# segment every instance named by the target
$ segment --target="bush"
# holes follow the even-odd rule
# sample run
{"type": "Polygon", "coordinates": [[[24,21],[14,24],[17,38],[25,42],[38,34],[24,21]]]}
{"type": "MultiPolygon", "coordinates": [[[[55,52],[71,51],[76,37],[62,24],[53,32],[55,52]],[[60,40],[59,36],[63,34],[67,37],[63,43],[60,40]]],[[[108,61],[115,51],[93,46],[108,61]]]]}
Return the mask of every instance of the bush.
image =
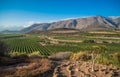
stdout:
{"type": "Polygon", "coordinates": [[[70,60],[78,60],[87,61],[91,59],[90,53],[89,55],[87,52],[84,52],[80,51],[80,52],[72,54],[70,58],[70,60]]]}
{"type": "Polygon", "coordinates": [[[99,57],[97,60],[97,62],[102,64],[109,65],[111,64],[116,66],[119,67],[120,67],[120,52],[114,52],[116,53],[107,54],[102,57],[99,57]]]}
{"type": "Polygon", "coordinates": [[[102,57],[104,58],[99,57],[101,58],[97,58],[96,62],[97,60],[97,63],[108,65],[113,64],[113,63],[112,59],[106,58],[108,57],[102,57]]]}
{"type": "Polygon", "coordinates": [[[14,52],[10,52],[10,56],[12,57],[16,57],[21,55],[24,54],[16,51],[14,52]]]}
{"type": "Polygon", "coordinates": [[[110,43],[107,41],[101,41],[104,43],[110,43]]]}
{"type": "Polygon", "coordinates": [[[5,57],[0,57],[0,66],[8,65],[9,63],[10,61],[11,63],[12,59],[8,57],[4,56],[5,57]]]}
{"type": "Polygon", "coordinates": [[[5,42],[1,41],[0,42],[0,56],[3,56],[7,53],[8,49],[7,44],[5,42]]]}
{"type": "Polygon", "coordinates": [[[19,58],[27,58],[28,57],[26,53],[22,53],[15,51],[17,52],[11,52],[10,55],[11,57],[16,59],[19,58]]]}
{"type": "Polygon", "coordinates": [[[37,57],[41,57],[41,55],[39,51],[35,51],[27,55],[30,57],[34,57],[33,58],[37,57]]]}
{"type": "Polygon", "coordinates": [[[16,52],[15,52],[9,56],[4,56],[0,57],[0,66],[9,65],[18,64],[16,63],[26,62],[28,58],[29,57],[25,54],[23,54],[16,52]],[[10,56],[11,56],[11,57],[10,58],[10,56]]]}
{"type": "Polygon", "coordinates": [[[113,57],[115,65],[118,66],[120,66],[120,52],[116,52],[113,57]]]}
{"type": "Polygon", "coordinates": [[[96,41],[94,40],[84,40],[83,43],[96,43],[96,41]]]}

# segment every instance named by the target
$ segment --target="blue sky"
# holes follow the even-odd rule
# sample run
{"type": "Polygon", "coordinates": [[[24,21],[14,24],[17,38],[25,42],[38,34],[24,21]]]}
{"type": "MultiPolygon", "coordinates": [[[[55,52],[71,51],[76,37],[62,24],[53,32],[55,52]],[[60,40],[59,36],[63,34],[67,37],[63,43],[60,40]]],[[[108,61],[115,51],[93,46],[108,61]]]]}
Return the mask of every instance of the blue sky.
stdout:
{"type": "Polygon", "coordinates": [[[120,16],[120,0],[0,0],[0,28],[3,29],[1,30],[10,28],[12,29],[17,28],[19,29],[23,27],[23,26],[27,26],[35,22],[39,23],[46,22],[50,22],[59,20],[63,19],[72,18],[76,18],[90,16],[102,15],[103,16],[120,16]]]}

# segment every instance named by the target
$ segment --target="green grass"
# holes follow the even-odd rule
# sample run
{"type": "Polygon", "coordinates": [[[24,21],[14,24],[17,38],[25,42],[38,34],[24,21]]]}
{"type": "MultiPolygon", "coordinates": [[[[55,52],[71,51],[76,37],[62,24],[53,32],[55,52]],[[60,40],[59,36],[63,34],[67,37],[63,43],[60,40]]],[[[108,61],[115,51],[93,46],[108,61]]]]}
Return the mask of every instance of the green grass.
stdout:
{"type": "MultiPolygon", "coordinates": [[[[79,41],[88,40],[101,40],[101,41],[105,40],[108,41],[106,40],[115,41],[120,41],[120,39],[117,39],[113,38],[115,39],[108,38],[110,37],[106,38],[98,38],[101,37],[105,37],[103,36],[97,36],[99,37],[95,36],[57,36],[53,37],[54,39],[65,40],[81,40],[79,41]]],[[[113,37],[112,34],[111,36],[113,37]]],[[[117,37],[116,38],[120,38],[118,37],[117,37]]]]}
{"type": "Polygon", "coordinates": [[[65,46],[61,45],[46,45],[46,47],[55,53],[58,52],[67,52],[68,51],[73,52],[77,52],[81,50],[81,47],[75,46],[69,46],[65,45],[67,46],[63,45],[65,46]]]}
{"type": "Polygon", "coordinates": [[[107,46],[108,51],[107,49],[107,51],[113,52],[116,51],[120,51],[120,43],[103,43],[105,44],[101,43],[70,43],[66,42],[66,44],[75,45],[80,48],[80,52],[82,50],[86,50],[88,48],[86,47],[97,45],[103,45],[107,46]]]}
{"type": "Polygon", "coordinates": [[[106,50],[111,52],[114,51],[120,51],[120,47],[119,49],[120,45],[120,44],[114,44],[110,43],[106,44],[100,44],[96,43],[98,44],[94,43],[79,43],[78,46],[80,46],[84,51],[86,48],[87,47],[97,45],[106,45],[108,50],[106,50]]]}

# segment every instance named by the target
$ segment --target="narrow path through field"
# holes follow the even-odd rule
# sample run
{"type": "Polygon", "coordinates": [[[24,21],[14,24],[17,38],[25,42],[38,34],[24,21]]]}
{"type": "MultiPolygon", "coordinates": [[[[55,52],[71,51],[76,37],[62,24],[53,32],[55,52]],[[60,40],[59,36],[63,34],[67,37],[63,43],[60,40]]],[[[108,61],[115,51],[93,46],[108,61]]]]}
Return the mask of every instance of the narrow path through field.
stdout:
{"type": "Polygon", "coordinates": [[[51,37],[48,37],[49,40],[53,41],[66,42],[83,42],[80,40],[65,40],[55,39],[51,37]]]}

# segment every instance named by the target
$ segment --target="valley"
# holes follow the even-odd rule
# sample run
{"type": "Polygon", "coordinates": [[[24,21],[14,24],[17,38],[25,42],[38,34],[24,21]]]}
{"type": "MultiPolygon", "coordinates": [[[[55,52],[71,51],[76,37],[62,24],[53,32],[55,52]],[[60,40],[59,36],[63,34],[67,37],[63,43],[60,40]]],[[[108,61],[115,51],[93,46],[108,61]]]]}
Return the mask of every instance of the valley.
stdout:
{"type": "MultiPolygon", "coordinates": [[[[15,71],[13,75],[9,74],[6,74],[7,72],[15,70],[14,68],[19,68],[17,72],[21,71],[22,69],[20,68],[23,68],[24,72],[27,69],[31,68],[31,70],[35,70],[28,66],[32,65],[31,64],[31,62],[34,58],[35,62],[35,66],[36,65],[36,61],[37,59],[41,60],[41,58],[50,61],[50,67],[46,67],[49,69],[44,68],[46,69],[44,73],[44,70],[43,73],[35,73],[32,75],[30,76],[34,77],[39,75],[42,77],[46,77],[46,75],[50,75],[50,77],[83,77],[87,76],[98,77],[119,77],[120,75],[120,71],[119,69],[120,65],[119,61],[120,41],[120,34],[119,30],[107,31],[99,31],[83,32],[76,30],[66,29],[64,30],[59,29],[55,30],[52,30],[44,32],[44,35],[43,32],[35,34],[34,33],[20,34],[0,34],[0,39],[6,43],[8,47],[7,55],[8,53],[11,58],[6,57],[5,61],[0,63],[7,65],[14,69],[9,70],[7,66],[1,67],[0,68],[1,69],[5,67],[7,67],[2,71],[8,70],[5,74],[0,71],[1,75],[4,77],[11,75],[11,76],[15,75],[13,76],[19,75],[17,76],[27,77],[27,74],[30,75],[30,73],[26,71],[25,74],[17,74],[15,71]],[[97,57],[95,69],[96,71],[92,72],[91,70],[92,68],[91,64],[92,66],[91,52],[90,54],[91,49],[88,49],[93,47],[95,46],[102,47],[106,46],[104,47],[107,49],[102,57],[97,57]],[[17,66],[15,65],[20,65],[18,64],[24,64],[21,66],[17,66]],[[11,66],[11,64],[13,64],[16,66],[11,66]],[[102,67],[103,68],[98,68],[98,67],[102,67]],[[28,64],[27,65],[27,66],[24,65],[28,64]],[[25,66],[26,68],[26,69],[24,68],[25,66]],[[103,61],[102,59],[103,56],[103,61]],[[114,67],[115,69],[112,68],[114,67]],[[51,69],[51,73],[50,71],[51,69]]],[[[35,69],[39,71],[42,71],[42,69],[35,69]]],[[[102,55],[102,53],[99,53],[99,55],[102,55]]],[[[3,58],[1,57],[1,59],[5,59],[3,58]]],[[[31,67],[35,67],[34,65],[31,67]]],[[[102,51],[102,49],[99,50],[102,51]]]]}
{"type": "Polygon", "coordinates": [[[0,0],[0,77],[120,77],[120,0],[0,0]]]}

